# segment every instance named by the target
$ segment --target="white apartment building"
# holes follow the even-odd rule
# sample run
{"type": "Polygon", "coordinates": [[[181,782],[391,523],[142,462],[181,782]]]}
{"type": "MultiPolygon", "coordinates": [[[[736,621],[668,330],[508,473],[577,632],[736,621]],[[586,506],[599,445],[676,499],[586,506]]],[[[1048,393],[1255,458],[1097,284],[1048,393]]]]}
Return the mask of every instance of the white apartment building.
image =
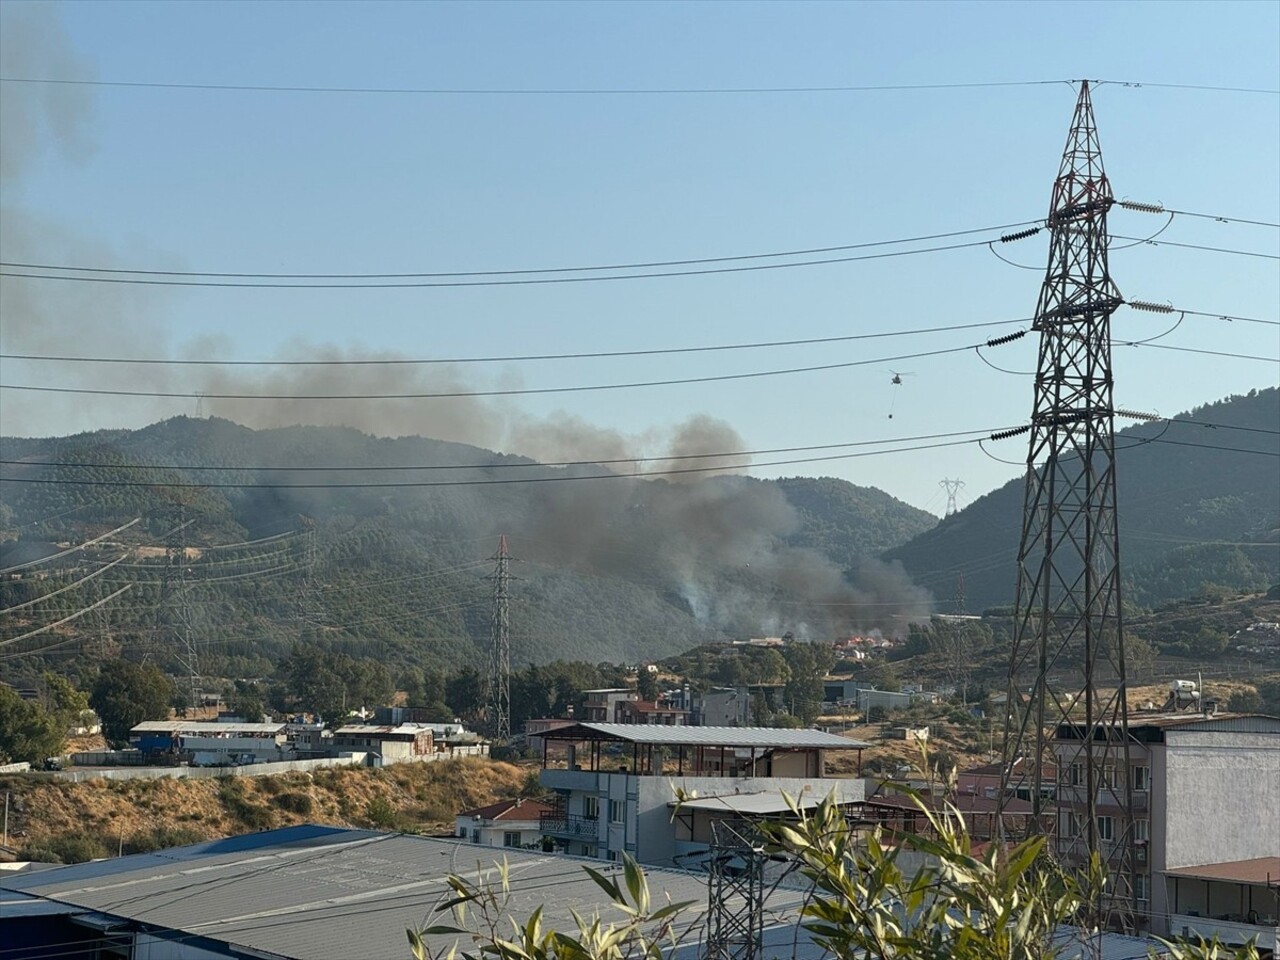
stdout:
{"type": "MultiPolygon", "coordinates": [[[[1280,928],[1280,719],[1266,716],[1192,713],[1136,714],[1130,716],[1128,784],[1133,795],[1135,856],[1132,883],[1140,916],[1150,933],[1218,936],[1226,943],[1241,944],[1255,936],[1260,950],[1276,952],[1280,928]]],[[[1059,728],[1055,749],[1060,773],[1057,786],[1059,850],[1079,835],[1083,790],[1069,760],[1078,749],[1079,728],[1066,723],[1059,728]]],[[[1122,754],[1116,746],[1116,761],[1107,764],[1109,783],[1099,790],[1097,811],[1099,838],[1120,843],[1125,834],[1121,808],[1102,801],[1123,794],[1122,754]]]]}
{"type": "Polygon", "coordinates": [[[864,780],[826,777],[826,751],[864,750],[868,744],[819,731],[744,727],[655,726],[608,723],[583,723],[543,732],[544,759],[540,782],[555,798],[552,809],[542,818],[542,831],[562,852],[617,861],[623,852],[646,864],[693,867],[709,848],[709,818],[745,819],[784,812],[783,792],[811,804],[832,794],[844,805],[860,804],[865,796],[864,780]]]}

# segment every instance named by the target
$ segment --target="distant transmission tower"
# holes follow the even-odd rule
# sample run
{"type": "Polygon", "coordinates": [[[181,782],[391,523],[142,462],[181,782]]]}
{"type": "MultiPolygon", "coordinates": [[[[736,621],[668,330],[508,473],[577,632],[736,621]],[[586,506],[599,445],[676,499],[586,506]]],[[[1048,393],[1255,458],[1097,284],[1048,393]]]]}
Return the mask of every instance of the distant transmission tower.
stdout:
{"type": "Polygon", "coordinates": [[[964,572],[957,573],[952,600],[952,613],[959,615],[965,615],[967,612],[966,590],[964,572]]]}
{"type": "Polygon", "coordinates": [[[510,713],[510,621],[509,612],[510,586],[510,557],[506,535],[501,535],[499,541],[497,552],[491,559],[495,562],[495,571],[489,578],[494,585],[491,624],[491,662],[488,685],[487,719],[491,735],[498,742],[508,742],[511,736],[510,713]]]}
{"type": "Polygon", "coordinates": [[[1009,665],[1001,809],[1020,792],[1032,803],[1031,829],[1050,832],[1059,860],[1076,869],[1096,853],[1109,872],[1106,893],[1093,906],[1096,924],[1125,929],[1133,927],[1135,902],[1132,801],[1117,529],[1110,316],[1123,301],[1109,274],[1107,214],[1114,201],[1104,170],[1087,81],[1082,82],[1047,221],[1050,237],[1049,261],[1032,327],[1040,336],[1026,476],[1014,634],[1009,665]]]}
{"type": "Polygon", "coordinates": [[[965,482],[961,480],[944,479],[939,482],[939,486],[945,490],[947,495],[947,503],[944,516],[949,516],[957,512],[957,495],[960,490],[964,488],[965,482]]]}
{"type": "Polygon", "coordinates": [[[193,711],[199,707],[199,672],[198,655],[192,631],[192,613],[189,594],[192,586],[187,577],[187,529],[191,522],[187,520],[185,508],[181,506],[177,513],[177,523],[168,536],[166,550],[165,586],[170,606],[176,620],[175,629],[181,648],[176,654],[188,673],[190,690],[190,704],[193,711]]]}

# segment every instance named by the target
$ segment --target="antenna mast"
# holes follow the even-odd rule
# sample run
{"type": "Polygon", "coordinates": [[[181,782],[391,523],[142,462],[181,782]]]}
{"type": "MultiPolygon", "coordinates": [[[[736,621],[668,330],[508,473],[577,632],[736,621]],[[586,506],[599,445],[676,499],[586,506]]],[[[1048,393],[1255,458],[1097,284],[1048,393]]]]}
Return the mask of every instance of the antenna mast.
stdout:
{"type": "Polygon", "coordinates": [[[1117,521],[1110,317],[1123,301],[1109,273],[1107,214],[1114,201],[1104,169],[1087,80],[1082,82],[1047,221],[1051,239],[1048,264],[1033,324],[1040,337],[1027,467],[1013,638],[1009,666],[1001,809],[1021,791],[1034,807],[1029,829],[1053,835],[1057,857],[1069,868],[1083,868],[1095,854],[1109,872],[1106,891],[1094,905],[1097,924],[1132,930],[1135,910],[1133,824],[1117,521]]]}
{"type": "Polygon", "coordinates": [[[506,535],[501,535],[495,556],[489,558],[495,562],[495,571],[489,578],[494,585],[491,625],[491,664],[488,688],[487,719],[491,735],[498,742],[508,742],[511,736],[510,713],[510,623],[509,616],[510,558],[506,535]]]}

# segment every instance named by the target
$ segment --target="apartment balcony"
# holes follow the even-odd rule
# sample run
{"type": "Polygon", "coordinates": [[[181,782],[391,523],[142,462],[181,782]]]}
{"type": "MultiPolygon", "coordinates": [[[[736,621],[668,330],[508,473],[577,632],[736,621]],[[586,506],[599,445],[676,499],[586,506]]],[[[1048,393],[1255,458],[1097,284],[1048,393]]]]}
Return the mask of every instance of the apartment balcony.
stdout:
{"type": "Polygon", "coordinates": [[[601,774],[594,771],[573,770],[546,768],[541,771],[539,779],[544,789],[565,793],[575,791],[596,792],[599,788],[601,774]]]}
{"type": "Polygon", "coordinates": [[[1280,927],[1276,926],[1276,918],[1267,918],[1255,924],[1243,919],[1222,919],[1184,914],[1173,914],[1170,918],[1170,931],[1173,935],[1191,938],[1199,936],[1207,940],[1217,937],[1223,944],[1235,946],[1242,945],[1255,938],[1258,950],[1275,952],[1280,941],[1280,927]]]}
{"type": "Polygon", "coordinates": [[[594,843],[600,836],[599,818],[553,812],[541,815],[539,822],[540,832],[545,836],[561,839],[577,839],[594,843]]]}

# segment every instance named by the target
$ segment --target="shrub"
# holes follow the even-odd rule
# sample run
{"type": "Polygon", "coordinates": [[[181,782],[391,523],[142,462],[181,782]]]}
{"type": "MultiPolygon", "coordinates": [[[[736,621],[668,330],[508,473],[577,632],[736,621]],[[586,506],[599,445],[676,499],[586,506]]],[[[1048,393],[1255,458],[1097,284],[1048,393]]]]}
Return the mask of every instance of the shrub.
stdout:
{"type": "Polygon", "coordinates": [[[157,827],[151,830],[135,834],[124,844],[125,853],[144,853],[167,848],[198,843],[204,839],[202,835],[193,829],[182,827],[157,827]]]}
{"type": "Polygon", "coordinates": [[[312,812],[314,805],[311,797],[307,794],[299,792],[281,793],[274,797],[272,802],[280,809],[300,815],[307,815],[312,812]]]}
{"type": "Polygon", "coordinates": [[[82,832],[75,832],[48,839],[43,844],[29,845],[20,850],[19,858],[35,861],[71,864],[110,857],[115,851],[109,849],[98,836],[82,832]]]}
{"type": "Polygon", "coordinates": [[[385,798],[379,797],[369,802],[366,809],[366,818],[372,825],[385,829],[393,829],[396,825],[399,818],[393,806],[385,798]]]}

